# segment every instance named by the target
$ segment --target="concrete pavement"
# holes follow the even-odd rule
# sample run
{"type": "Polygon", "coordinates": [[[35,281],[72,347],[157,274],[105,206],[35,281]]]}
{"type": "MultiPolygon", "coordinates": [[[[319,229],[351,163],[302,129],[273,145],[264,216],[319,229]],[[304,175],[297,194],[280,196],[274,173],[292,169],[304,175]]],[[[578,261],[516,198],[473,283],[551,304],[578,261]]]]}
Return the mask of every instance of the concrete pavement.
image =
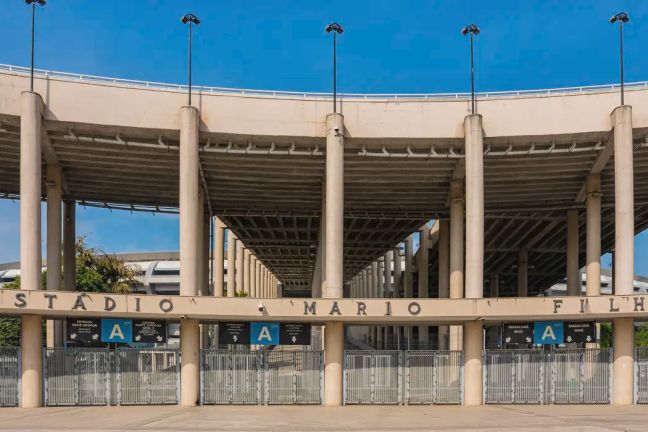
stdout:
{"type": "Polygon", "coordinates": [[[648,406],[590,406],[503,406],[471,407],[449,406],[350,406],[339,408],[292,406],[217,406],[190,408],[173,406],[119,407],[81,407],[32,409],[6,408],[0,409],[0,431],[108,431],[115,432],[139,430],[148,431],[336,431],[521,431],[563,432],[645,431],[648,423],[648,406]]]}

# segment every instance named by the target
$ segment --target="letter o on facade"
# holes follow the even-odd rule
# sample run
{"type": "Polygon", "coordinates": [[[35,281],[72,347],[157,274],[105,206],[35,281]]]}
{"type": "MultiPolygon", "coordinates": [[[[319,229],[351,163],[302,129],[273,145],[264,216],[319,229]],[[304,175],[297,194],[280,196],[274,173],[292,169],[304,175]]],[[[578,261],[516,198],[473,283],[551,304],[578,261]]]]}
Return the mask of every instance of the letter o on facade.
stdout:
{"type": "Polygon", "coordinates": [[[173,304],[170,299],[164,299],[160,301],[159,306],[162,311],[166,313],[167,312],[169,312],[173,310],[173,304]]]}
{"type": "Polygon", "coordinates": [[[421,311],[421,306],[416,302],[412,302],[408,304],[408,312],[412,315],[418,315],[421,311]]]}

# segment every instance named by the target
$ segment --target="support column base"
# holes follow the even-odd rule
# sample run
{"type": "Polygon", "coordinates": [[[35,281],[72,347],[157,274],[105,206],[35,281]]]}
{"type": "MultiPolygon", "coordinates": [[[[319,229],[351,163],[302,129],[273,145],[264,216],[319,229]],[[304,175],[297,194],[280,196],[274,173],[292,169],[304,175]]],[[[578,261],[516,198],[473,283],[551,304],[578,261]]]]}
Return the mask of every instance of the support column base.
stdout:
{"type": "Polygon", "coordinates": [[[325,367],[324,372],[324,405],[330,407],[343,405],[343,376],[344,336],[343,323],[335,322],[328,322],[324,328],[324,363],[325,367]]]}
{"type": "Polygon", "coordinates": [[[180,321],[180,339],[181,361],[180,406],[194,406],[199,405],[200,401],[199,385],[200,371],[200,329],[198,320],[188,319],[184,319],[180,321]]]}
{"type": "Polygon", "coordinates": [[[632,318],[621,318],[613,320],[613,394],[612,403],[615,405],[629,405],[634,404],[634,323],[632,318]]]}
{"type": "Polygon", "coordinates": [[[482,321],[472,321],[464,324],[464,405],[469,406],[478,406],[483,404],[483,377],[482,360],[483,356],[482,352],[483,330],[483,326],[482,321]]]}
{"type": "Polygon", "coordinates": [[[42,317],[38,315],[23,315],[21,319],[21,364],[22,368],[21,391],[21,399],[20,406],[23,408],[35,408],[43,406],[42,387],[43,389],[42,372],[42,350],[43,344],[42,317]]]}

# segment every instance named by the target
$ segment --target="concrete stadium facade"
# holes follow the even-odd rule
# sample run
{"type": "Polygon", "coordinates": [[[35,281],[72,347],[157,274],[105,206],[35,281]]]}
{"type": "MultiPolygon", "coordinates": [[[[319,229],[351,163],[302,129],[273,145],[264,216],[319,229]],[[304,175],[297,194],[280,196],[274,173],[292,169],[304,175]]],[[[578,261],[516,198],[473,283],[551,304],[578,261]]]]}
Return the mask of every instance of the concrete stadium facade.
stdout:
{"type": "MultiPolygon", "coordinates": [[[[648,225],[648,179],[643,173],[648,165],[648,87],[644,84],[628,85],[625,105],[617,107],[618,93],[615,87],[479,94],[478,114],[470,114],[470,100],[463,95],[344,95],[335,114],[328,95],[198,88],[193,107],[184,105],[183,87],[50,73],[36,75],[34,92],[27,91],[29,78],[20,68],[6,67],[0,71],[0,194],[21,199],[21,292],[0,291],[0,313],[22,316],[22,407],[42,406],[41,321],[43,317],[84,316],[137,316],[181,320],[181,405],[196,405],[200,391],[200,321],[220,319],[306,321],[324,325],[324,404],[334,406],[343,404],[344,323],[374,326],[371,339],[377,346],[388,336],[388,324],[417,323],[419,338],[427,339],[430,325],[440,325],[439,341],[452,349],[463,349],[463,401],[467,406],[483,404],[483,323],[489,321],[543,319],[605,319],[614,322],[613,403],[633,404],[634,358],[633,319],[645,319],[644,296],[633,292],[634,236],[648,225]],[[104,294],[76,295],[72,282],[75,202],[113,208],[180,213],[180,297],[111,296],[116,306],[106,311],[104,294]],[[600,254],[614,250],[614,296],[601,297],[600,254]],[[41,292],[40,203],[47,198],[47,291],[41,292]],[[251,298],[232,298],[235,291],[222,289],[224,254],[237,268],[228,274],[228,286],[242,287],[251,298]],[[567,297],[531,298],[567,277],[567,297]],[[292,289],[310,287],[312,301],[280,297],[292,289]],[[392,264],[396,245],[405,242],[404,269],[392,264]],[[586,296],[581,296],[579,269],[584,266],[587,274],[586,296]],[[422,244],[415,258],[413,251],[414,231],[422,244]],[[223,249],[225,229],[231,235],[227,252],[223,249]],[[209,272],[210,246],[213,251],[213,272],[209,272]],[[208,240],[213,220],[213,247],[208,240]]],[[[62,333],[54,328],[53,344],[61,344],[62,333]]]]}

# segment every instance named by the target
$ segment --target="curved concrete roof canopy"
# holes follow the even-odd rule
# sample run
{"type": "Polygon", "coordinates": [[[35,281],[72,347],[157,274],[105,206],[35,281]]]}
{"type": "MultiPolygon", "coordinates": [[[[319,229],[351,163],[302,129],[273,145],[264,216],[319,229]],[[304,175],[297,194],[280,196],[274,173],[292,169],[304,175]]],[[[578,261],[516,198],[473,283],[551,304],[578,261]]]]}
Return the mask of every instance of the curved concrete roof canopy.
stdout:
{"type": "MultiPolygon", "coordinates": [[[[619,101],[618,90],[613,87],[479,94],[477,110],[483,116],[485,167],[486,244],[485,273],[498,272],[503,293],[515,286],[515,264],[518,249],[529,250],[529,292],[539,292],[565,276],[566,209],[584,207],[584,181],[588,173],[601,172],[603,199],[603,250],[610,250],[614,239],[613,222],[614,187],[610,114],[619,101]]],[[[201,113],[200,160],[209,206],[284,283],[310,284],[317,247],[325,155],[325,118],[332,106],[328,95],[199,88],[194,100],[201,113]]],[[[448,216],[449,182],[463,177],[463,120],[471,108],[467,95],[342,96],[340,110],[345,120],[345,277],[350,278],[429,219],[448,216]]],[[[52,73],[36,75],[35,89],[46,103],[44,162],[56,161],[63,167],[66,196],[91,204],[174,212],[178,202],[178,166],[179,108],[187,100],[182,87],[52,73]]],[[[28,77],[21,68],[0,67],[0,195],[18,195],[20,93],[28,88],[28,77]]],[[[648,225],[648,99],[648,85],[641,83],[627,87],[626,103],[633,106],[635,150],[635,181],[636,233],[648,225]]],[[[581,214],[581,265],[584,261],[585,221],[581,214]]],[[[432,249],[431,260],[435,269],[436,252],[432,249]]]]}

